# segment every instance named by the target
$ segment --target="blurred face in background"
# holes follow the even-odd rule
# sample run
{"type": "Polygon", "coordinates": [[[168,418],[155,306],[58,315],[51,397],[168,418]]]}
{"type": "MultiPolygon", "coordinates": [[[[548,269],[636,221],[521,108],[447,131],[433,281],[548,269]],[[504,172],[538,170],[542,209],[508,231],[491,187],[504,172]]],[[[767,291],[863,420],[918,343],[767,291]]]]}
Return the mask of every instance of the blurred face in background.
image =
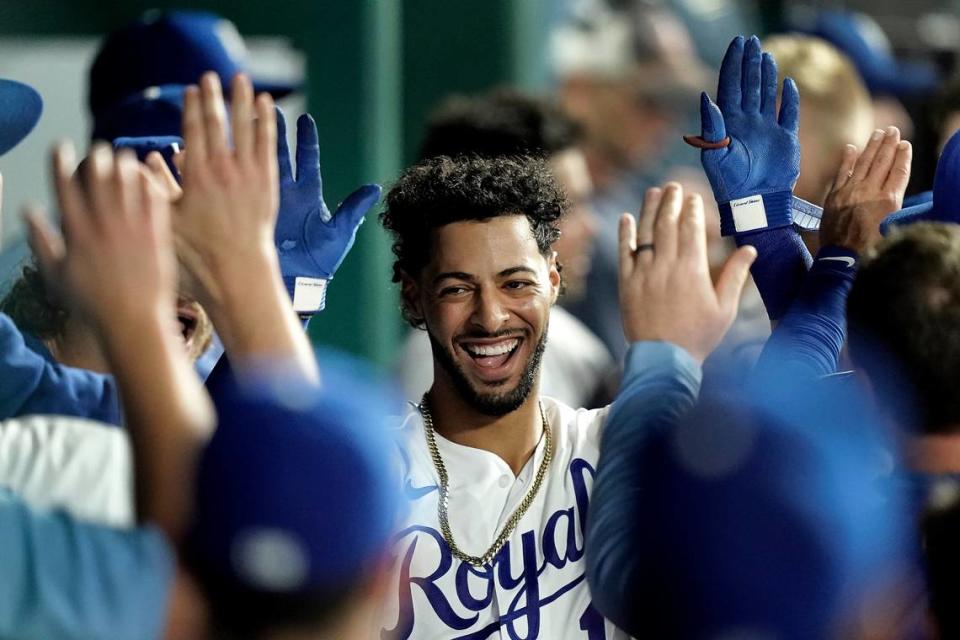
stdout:
{"type": "Polygon", "coordinates": [[[599,188],[610,184],[621,170],[633,166],[644,159],[653,160],[658,156],[665,137],[674,123],[669,114],[652,103],[638,98],[637,89],[628,82],[583,76],[567,78],[560,90],[560,99],[565,110],[583,124],[585,135],[583,147],[592,178],[599,188]]]}
{"type": "Polygon", "coordinates": [[[802,152],[799,178],[794,190],[797,197],[822,206],[841,160],[845,145],[853,144],[862,150],[874,128],[874,115],[869,94],[854,66],[842,53],[826,41],[812,36],[794,35],[781,35],[764,40],[763,49],[774,56],[778,67],[779,83],[786,77],[794,78],[800,93],[800,122],[799,133],[802,152]]]}
{"type": "MultiPolygon", "coordinates": [[[[852,144],[863,150],[874,128],[874,113],[867,89],[852,63],[837,49],[826,41],[816,37],[792,34],[769,37],[763,43],[764,50],[772,54],[777,63],[779,84],[786,77],[794,78],[800,94],[800,112],[799,135],[801,150],[800,173],[793,192],[796,196],[821,207],[830,189],[846,145],[852,144]]],[[[801,232],[801,236],[812,254],[819,249],[818,233],[801,232]]]]}
{"type": "Polygon", "coordinates": [[[597,216],[588,202],[593,192],[593,184],[583,152],[575,147],[556,154],[550,158],[550,165],[554,175],[567,196],[569,208],[559,224],[561,235],[554,247],[558,255],[558,260],[561,265],[566,298],[576,300],[582,296],[590,267],[593,242],[597,229],[597,216]]]}
{"type": "Polygon", "coordinates": [[[559,100],[565,111],[583,124],[585,136],[582,145],[594,184],[601,189],[616,181],[624,171],[643,170],[662,157],[671,136],[677,136],[679,127],[707,78],[706,70],[698,58],[688,31],[681,21],[662,7],[646,7],[636,13],[628,12],[598,23],[592,31],[558,39],[558,51],[561,45],[569,49],[561,56],[568,67],[560,72],[559,100]]]}

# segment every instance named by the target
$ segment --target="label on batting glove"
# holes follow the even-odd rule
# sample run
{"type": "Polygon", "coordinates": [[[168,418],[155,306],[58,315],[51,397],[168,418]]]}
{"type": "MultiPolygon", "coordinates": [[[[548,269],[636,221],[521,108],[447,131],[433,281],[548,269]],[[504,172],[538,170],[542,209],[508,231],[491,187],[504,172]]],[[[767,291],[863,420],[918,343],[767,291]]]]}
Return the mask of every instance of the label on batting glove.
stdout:
{"type": "Polygon", "coordinates": [[[725,236],[736,235],[766,229],[773,229],[788,226],[792,223],[791,216],[791,203],[792,193],[788,191],[783,191],[745,196],[718,204],[721,226],[721,235],[725,236]]]}
{"type": "Polygon", "coordinates": [[[325,301],[325,296],[328,280],[324,279],[303,277],[297,277],[295,280],[293,299],[294,310],[300,314],[308,314],[317,312],[323,309],[325,301]]]}
{"type": "Polygon", "coordinates": [[[735,232],[739,233],[759,229],[766,228],[768,224],[766,212],[762,196],[756,195],[729,201],[734,224],[735,232]]]}

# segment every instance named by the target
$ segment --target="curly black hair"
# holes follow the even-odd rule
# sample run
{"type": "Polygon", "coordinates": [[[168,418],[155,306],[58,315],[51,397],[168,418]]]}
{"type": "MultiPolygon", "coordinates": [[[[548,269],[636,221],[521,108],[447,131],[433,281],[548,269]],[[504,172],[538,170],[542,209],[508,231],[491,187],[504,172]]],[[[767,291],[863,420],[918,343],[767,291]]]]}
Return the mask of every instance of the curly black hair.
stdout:
{"type": "MultiPolygon", "coordinates": [[[[404,273],[416,279],[430,259],[433,230],[445,225],[462,221],[482,221],[505,215],[525,215],[541,254],[547,255],[560,234],[557,224],[567,207],[564,195],[544,160],[526,156],[487,158],[464,156],[454,159],[442,156],[427,160],[406,170],[389,191],[380,221],[393,237],[392,249],[396,258],[393,268],[393,282],[401,282],[404,273]]],[[[407,316],[407,320],[416,327],[423,324],[422,319],[407,316]]]]}
{"type": "Polygon", "coordinates": [[[582,140],[583,134],[581,126],[554,103],[507,88],[500,88],[478,96],[453,95],[446,100],[430,115],[420,153],[420,160],[441,156],[453,157],[473,154],[484,157],[495,157],[509,155],[534,155],[545,157],[567,150],[582,140]]]}
{"type": "Polygon", "coordinates": [[[63,335],[68,316],[68,312],[51,301],[42,275],[36,263],[32,261],[23,266],[21,275],[13,284],[10,289],[0,302],[0,312],[7,314],[21,330],[43,340],[53,339],[63,335]]]}

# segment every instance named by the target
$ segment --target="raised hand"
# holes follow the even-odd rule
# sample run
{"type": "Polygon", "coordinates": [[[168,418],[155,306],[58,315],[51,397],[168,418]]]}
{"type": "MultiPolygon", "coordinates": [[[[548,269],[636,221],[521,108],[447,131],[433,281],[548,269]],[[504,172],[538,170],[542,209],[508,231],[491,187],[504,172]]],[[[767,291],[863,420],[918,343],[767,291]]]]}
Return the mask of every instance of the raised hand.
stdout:
{"type": "Polygon", "coordinates": [[[261,368],[265,360],[273,362],[289,373],[311,381],[319,378],[315,357],[285,291],[274,241],[279,201],[279,186],[277,152],[277,123],[273,102],[267,93],[254,97],[250,80],[241,74],[233,78],[229,133],[219,79],[215,73],[204,74],[199,87],[188,87],[184,96],[183,130],[186,149],[181,159],[174,158],[182,177],[183,194],[174,207],[173,226],[177,243],[177,255],[190,277],[188,290],[205,306],[238,374],[261,368]]]}
{"type": "Polygon", "coordinates": [[[680,346],[701,362],[714,350],[734,320],[741,292],[756,251],[750,246],[741,247],[728,258],[715,286],[711,280],[707,252],[702,199],[697,193],[685,197],[679,184],[669,182],[665,187],[649,189],[643,203],[639,231],[633,215],[625,214],[621,217],[619,231],[619,278],[621,311],[625,335],[628,341],[666,341],[680,346]]]}
{"type": "Polygon", "coordinates": [[[854,145],[847,145],[832,188],[826,199],[819,233],[821,245],[843,247],[861,254],[871,248],[881,239],[880,224],[889,214],[900,209],[910,176],[913,149],[909,142],[900,140],[900,131],[891,125],[886,131],[876,130],[861,154],[854,145]]]}
{"type": "Polygon", "coordinates": [[[176,302],[176,265],[170,228],[169,202],[142,171],[133,151],[122,150],[114,154],[107,144],[96,144],[84,168],[84,188],[73,177],[74,153],[71,145],[63,144],[52,153],[52,173],[61,216],[62,235],[53,229],[38,212],[29,212],[27,218],[30,244],[48,287],[56,297],[104,334],[114,330],[130,330],[159,318],[174,330],[173,310],[176,302]]]}
{"type": "Polygon", "coordinates": [[[323,199],[317,128],[310,114],[302,114],[297,121],[296,178],[291,168],[289,151],[286,139],[286,123],[282,111],[278,107],[276,111],[280,193],[280,210],[275,236],[284,282],[294,302],[294,309],[303,316],[322,310],[325,300],[326,282],[330,280],[353,245],[357,231],[365,215],[380,197],[381,187],[374,184],[363,185],[348,196],[332,215],[323,199]]]}
{"type": "Polygon", "coordinates": [[[83,188],[71,175],[74,162],[72,147],[63,145],[53,153],[53,176],[62,221],[63,237],[35,214],[28,215],[29,240],[48,284],[81,317],[95,327],[119,388],[127,428],[133,448],[138,519],[156,524],[176,543],[189,521],[192,471],[197,452],[213,428],[214,410],[183,350],[173,312],[176,303],[177,267],[170,221],[170,199],[140,165],[133,151],[123,148],[115,154],[107,144],[96,144],[84,168],[83,188]]]}
{"type": "Polygon", "coordinates": [[[276,153],[276,128],[272,99],[264,93],[254,98],[251,81],[242,74],[233,79],[229,133],[220,82],[216,74],[208,71],[202,78],[199,87],[188,87],[184,93],[183,131],[186,150],[181,171],[183,195],[174,207],[173,223],[179,260],[191,277],[196,291],[190,291],[205,307],[216,308],[229,296],[224,287],[244,280],[265,265],[277,270],[273,237],[279,198],[276,153]]]}
{"type": "Polygon", "coordinates": [[[746,40],[740,35],[730,43],[721,66],[716,105],[705,92],[701,94],[701,137],[685,136],[687,142],[702,149],[701,160],[720,209],[722,235],[733,235],[758,229],[784,227],[791,224],[792,189],[799,174],[800,148],[798,136],[799,96],[795,83],[789,78],[784,80],[779,115],[777,111],[777,67],[771,55],[762,53],[759,40],[754,36],[746,40]]]}

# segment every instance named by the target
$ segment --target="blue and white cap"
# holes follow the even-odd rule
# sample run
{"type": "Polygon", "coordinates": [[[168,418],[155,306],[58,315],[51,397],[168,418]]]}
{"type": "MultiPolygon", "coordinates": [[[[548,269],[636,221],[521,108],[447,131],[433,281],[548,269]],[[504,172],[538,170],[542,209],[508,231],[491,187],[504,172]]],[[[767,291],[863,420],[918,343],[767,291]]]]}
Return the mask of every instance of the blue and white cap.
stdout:
{"type": "Polygon", "coordinates": [[[391,454],[395,449],[386,429],[388,416],[398,414],[394,391],[360,373],[350,360],[323,355],[322,389],[274,378],[249,387],[233,387],[216,399],[220,424],[199,461],[194,522],[188,540],[189,557],[201,560],[204,571],[245,590],[275,594],[300,594],[339,588],[353,583],[384,558],[400,507],[400,483],[391,454]]]}

